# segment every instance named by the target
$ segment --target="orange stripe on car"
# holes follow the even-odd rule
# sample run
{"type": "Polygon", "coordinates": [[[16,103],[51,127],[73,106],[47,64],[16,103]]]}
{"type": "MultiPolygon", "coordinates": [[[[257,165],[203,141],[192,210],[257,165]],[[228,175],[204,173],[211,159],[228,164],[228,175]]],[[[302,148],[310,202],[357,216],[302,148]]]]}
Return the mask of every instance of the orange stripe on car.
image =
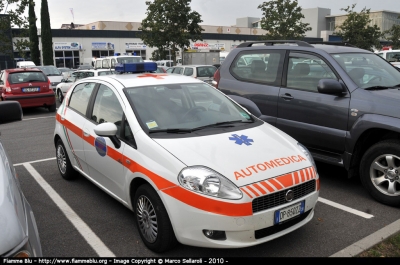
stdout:
{"type": "Polygon", "coordinates": [[[249,196],[249,198],[253,198],[253,196],[243,187],[244,188],[240,188],[243,192],[249,196]]]}
{"type": "Polygon", "coordinates": [[[248,189],[257,197],[260,195],[249,185],[250,186],[245,187],[248,189]]]}
{"type": "Polygon", "coordinates": [[[266,181],[263,181],[259,183],[266,188],[269,192],[274,192],[275,190],[269,185],[268,185],[266,181]]]}
{"type": "Polygon", "coordinates": [[[254,187],[263,194],[266,194],[266,191],[260,186],[256,183],[255,182],[252,186],[254,187]]]}

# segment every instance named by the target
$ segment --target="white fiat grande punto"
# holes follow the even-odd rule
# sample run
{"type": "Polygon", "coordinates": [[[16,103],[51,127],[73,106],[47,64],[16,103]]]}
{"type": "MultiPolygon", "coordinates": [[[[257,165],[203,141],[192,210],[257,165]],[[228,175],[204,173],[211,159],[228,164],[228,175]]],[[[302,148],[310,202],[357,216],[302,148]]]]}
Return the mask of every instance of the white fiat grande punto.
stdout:
{"type": "Polygon", "coordinates": [[[319,193],[319,179],[314,161],[307,149],[285,133],[255,117],[248,108],[244,109],[238,103],[208,84],[190,77],[155,73],[156,63],[141,63],[120,65],[115,68],[120,74],[97,77],[85,78],[73,84],[57,112],[54,139],[58,167],[62,177],[69,180],[81,174],[135,213],[138,231],[146,246],[156,252],[164,252],[179,243],[195,246],[217,248],[236,248],[253,246],[276,238],[298,229],[312,220],[319,193]]]}

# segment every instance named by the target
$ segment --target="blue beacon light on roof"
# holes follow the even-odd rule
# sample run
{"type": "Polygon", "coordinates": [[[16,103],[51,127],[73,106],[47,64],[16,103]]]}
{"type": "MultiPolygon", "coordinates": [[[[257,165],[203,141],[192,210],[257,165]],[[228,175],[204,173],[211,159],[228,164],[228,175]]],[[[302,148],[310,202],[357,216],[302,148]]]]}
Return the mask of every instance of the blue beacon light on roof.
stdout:
{"type": "Polygon", "coordinates": [[[140,63],[130,63],[120,64],[116,64],[115,69],[116,72],[123,73],[129,72],[132,73],[151,72],[153,72],[157,70],[157,64],[154,62],[144,62],[140,63]]]}

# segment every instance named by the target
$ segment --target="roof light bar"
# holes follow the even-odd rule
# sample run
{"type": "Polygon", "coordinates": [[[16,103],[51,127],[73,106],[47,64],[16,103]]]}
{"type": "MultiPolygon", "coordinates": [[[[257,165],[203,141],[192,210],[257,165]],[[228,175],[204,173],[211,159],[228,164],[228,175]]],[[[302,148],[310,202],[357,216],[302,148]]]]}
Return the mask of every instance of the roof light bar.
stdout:
{"type": "Polygon", "coordinates": [[[116,72],[121,73],[128,73],[126,72],[132,73],[151,72],[156,71],[157,69],[157,64],[154,62],[143,62],[141,63],[130,63],[120,64],[116,64],[115,69],[116,72]]]}

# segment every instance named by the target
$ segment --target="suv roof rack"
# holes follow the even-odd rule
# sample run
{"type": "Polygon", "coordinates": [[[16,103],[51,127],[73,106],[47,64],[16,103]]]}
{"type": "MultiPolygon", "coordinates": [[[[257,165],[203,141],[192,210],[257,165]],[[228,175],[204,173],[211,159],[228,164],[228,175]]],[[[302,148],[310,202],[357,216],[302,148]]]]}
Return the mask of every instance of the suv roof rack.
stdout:
{"type": "Polygon", "coordinates": [[[242,47],[252,47],[254,43],[255,44],[258,44],[263,43],[267,46],[272,46],[275,44],[279,44],[279,43],[283,44],[288,43],[293,43],[303,47],[314,47],[308,43],[304,41],[294,40],[264,40],[266,41],[262,41],[246,42],[242,43],[237,46],[237,48],[242,47]]]}
{"type": "Polygon", "coordinates": [[[307,43],[312,44],[321,44],[330,45],[345,46],[354,47],[358,48],[357,47],[346,42],[338,41],[311,41],[307,43]]]}

